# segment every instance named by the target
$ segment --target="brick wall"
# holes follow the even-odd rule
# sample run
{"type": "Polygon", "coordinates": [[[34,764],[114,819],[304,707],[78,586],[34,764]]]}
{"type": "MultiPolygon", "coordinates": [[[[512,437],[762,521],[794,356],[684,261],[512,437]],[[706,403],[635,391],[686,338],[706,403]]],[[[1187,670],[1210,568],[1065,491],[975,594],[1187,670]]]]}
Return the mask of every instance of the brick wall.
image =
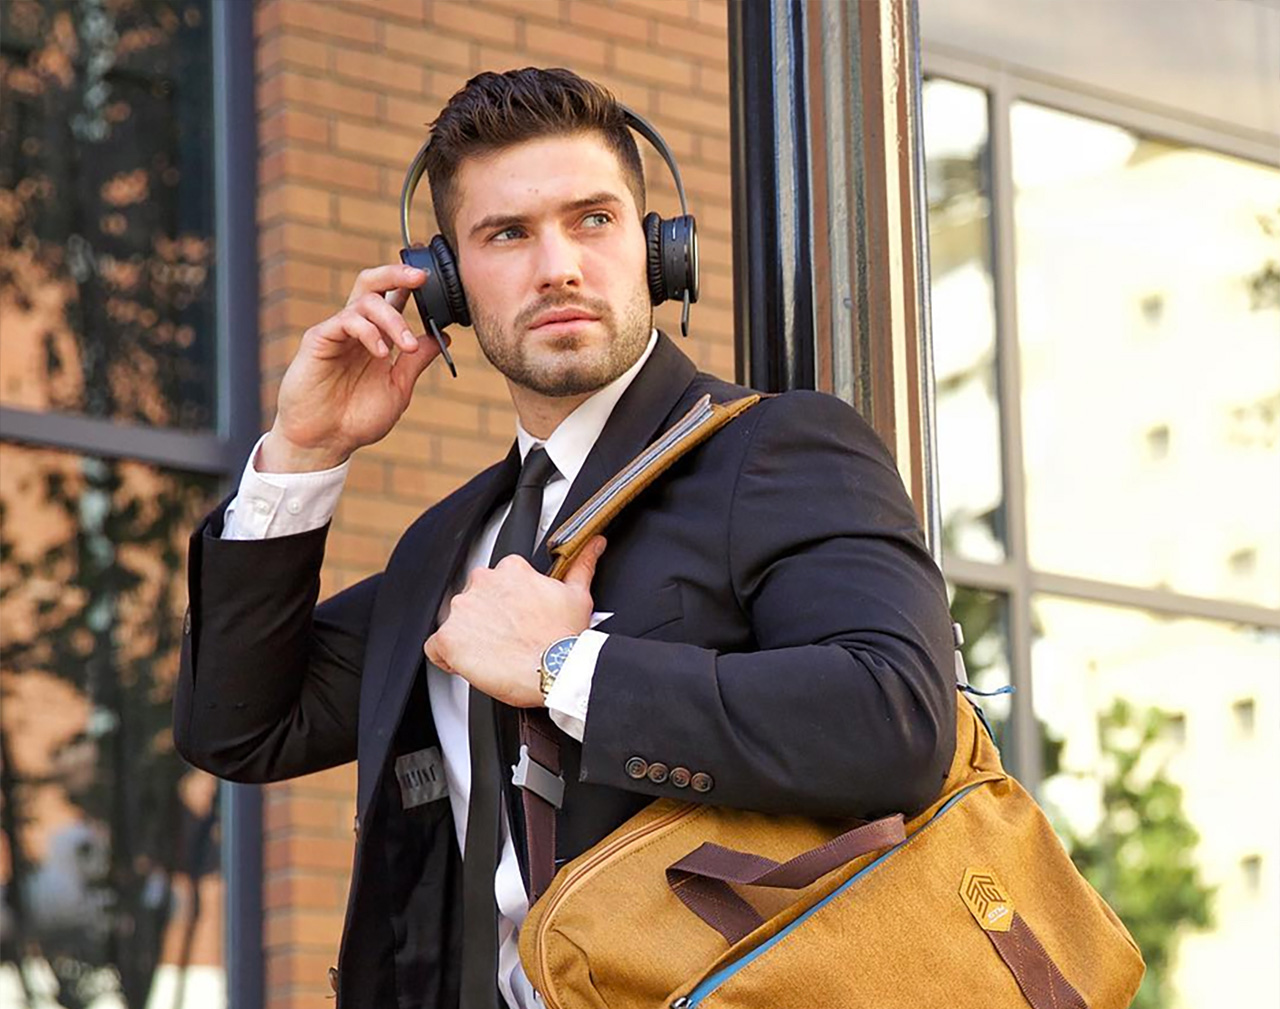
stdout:
{"type": "MultiPolygon", "coordinates": [[[[563,64],[601,83],[656,124],[676,152],[701,239],[702,295],[685,349],[700,367],[726,377],[733,375],[726,20],[724,0],[258,0],[256,65],[260,122],[260,198],[261,313],[264,425],[273,418],[278,385],[303,330],[341,307],[360,268],[399,260],[398,199],[404,171],[440,106],[473,74],[483,69],[563,64]]],[[[506,452],[514,433],[514,416],[504,382],[484,360],[468,330],[457,332],[452,349],[461,375],[456,381],[434,366],[420,381],[411,406],[388,438],[357,453],[332,530],[322,580],[322,598],[380,569],[401,532],[420,512],[506,452]]],[[[326,968],[335,961],[352,853],[353,766],[268,789],[265,815],[267,998],[271,1009],[316,1004],[328,991],[326,968]]],[[[670,217],[679,208],[668,173],[658,154],[642,142],[652,208],[670,217]]],[[[413,215],[413,234],[423,240],[435,232],[425,182],[413,215]]],[[[668,332],[678,333],[678,310],[664,305],[656,319],[668,332]]]]}

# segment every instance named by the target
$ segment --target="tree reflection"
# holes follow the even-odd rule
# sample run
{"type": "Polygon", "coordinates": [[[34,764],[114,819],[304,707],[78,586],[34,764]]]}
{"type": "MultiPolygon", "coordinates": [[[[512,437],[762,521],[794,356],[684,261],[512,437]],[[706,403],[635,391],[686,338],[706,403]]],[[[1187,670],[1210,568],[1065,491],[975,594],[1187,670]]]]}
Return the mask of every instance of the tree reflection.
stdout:
{"type": "MultiPolygon", "coordinates": [[[[216,789],[209,778],[193,773],[172,750],[170,697],[180,638],[185,536],[216,490],[213,480],[132,463],[3,445],[5,462],[0,480],[0,697],[0,818],[7,875],[0,926],[0,961],[8,964],[31,1005],[52,979],[57,1002],[74,1009],[108,995],[130,1007],[147,1005],[161,961],[181,967],[191,961],[201,917],[200,882],[217,870],[216,789]]],[[[9,405],[179,428],[208,428],[215,422],[208,147],[208,3],[191,0],[4,0],[0,7],[0,316],[6,334],[0,354],[0,397],[9,405]]],[[[184,999],[180,971],[174,1006],[184,999]]]]}

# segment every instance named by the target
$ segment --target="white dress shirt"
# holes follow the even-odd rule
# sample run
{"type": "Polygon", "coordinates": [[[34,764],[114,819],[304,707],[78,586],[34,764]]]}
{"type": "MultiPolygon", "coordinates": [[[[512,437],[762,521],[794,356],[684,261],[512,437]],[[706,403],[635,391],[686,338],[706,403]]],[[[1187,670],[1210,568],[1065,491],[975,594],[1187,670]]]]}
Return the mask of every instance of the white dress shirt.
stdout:
{"type": "MultiPolygon", "coordinates": [[[[289,535],[320,528],[332,517],[347,474],[349,460],[332,469],[307,473],[258,473],[254,466],[265,434],[252,450],[236,495],[225,511],[222,539],[245,540],[289,535]]],[[[532,448],[542,443],[559,473],[544,488],[537,542],[541,541],[617,403],[656,346],[657,334],[654,330],[642,355],[627,371],[579,405],[543,443],[538,441],[517,422],[517,439],[522,462],[532,448]]],[[[465,848],[470,781],[470,758],[467,732],[469,685],[464,678],[447,674],[427,662],[428,693],[441,748],[449,797],[460,850],[465,848]]],[[[494,883],[499,915],[498,986],[511,1009],[535,1009],[540,1005],[518,959],[518,931],[528,912],[528,902],[503,803],[501,828],[502,848],[494,883]]],[[[582,741],[592,680],[598,655],[608,634],[588,629],[579,636],[547,698],[550,716],[560,729],[582,741]]],[[[452,595],[462,588],[471,569],[487,565],[500,529],[510,508],[510,500],[494,511],[474,542],[451,590],[446,593],[437,616],[440,623],[447,619],[452,595]]],[[[613,614],[593,613],[591,627],[613,614]]]]}

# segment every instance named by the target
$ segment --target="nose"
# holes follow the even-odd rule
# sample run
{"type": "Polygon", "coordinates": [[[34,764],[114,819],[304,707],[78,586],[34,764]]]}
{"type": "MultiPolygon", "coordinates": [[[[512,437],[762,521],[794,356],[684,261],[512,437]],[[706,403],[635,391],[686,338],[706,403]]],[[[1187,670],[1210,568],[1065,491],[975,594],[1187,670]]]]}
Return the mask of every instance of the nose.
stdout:
{"type": "Polygon", "coordinates": [[[551,228],[544,231],[538,246],[537,281],[539,293],[547,293],[564,288],[579,288],[582,283],[582,270],[579,249],[571,237],[558,228],[551,228]]]}

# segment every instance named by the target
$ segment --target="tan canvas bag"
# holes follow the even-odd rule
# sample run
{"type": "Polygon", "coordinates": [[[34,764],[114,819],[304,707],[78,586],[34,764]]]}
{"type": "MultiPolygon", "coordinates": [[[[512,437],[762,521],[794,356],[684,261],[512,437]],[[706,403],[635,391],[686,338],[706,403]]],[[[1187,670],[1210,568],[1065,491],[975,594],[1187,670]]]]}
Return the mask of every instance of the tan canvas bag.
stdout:
{"type": "MultiPolygon", "coordinates": [[[[908,821],[899,816],[864,824],[775,815],[659,799],[547,880],[553,841],[554,808],[526,790],[526,813],[535,901],[520,932],[520,953],[526,973],[550,1009],[772,1009],[776,1007],[857,1007],[897,1009],[1125,1009],[1144,976],[1143,961],[1126,928],[1074,867],[1039,806],[1001,766],[999,755],[975,707],[964,698],[957,703],[956,750],[945,785],[931,806],[908,821]]],[[[720,408],[704,401],[592,499],[549,540],[559,573],[592,535],[673,461],[756,401],[755,396],[720,408]],[[703,419],[694,435],[689,421],[700,408],[703,419]]],[[[524,727],[536,759],[558,773],[558,755],[546,729],[524,727]]]]}

